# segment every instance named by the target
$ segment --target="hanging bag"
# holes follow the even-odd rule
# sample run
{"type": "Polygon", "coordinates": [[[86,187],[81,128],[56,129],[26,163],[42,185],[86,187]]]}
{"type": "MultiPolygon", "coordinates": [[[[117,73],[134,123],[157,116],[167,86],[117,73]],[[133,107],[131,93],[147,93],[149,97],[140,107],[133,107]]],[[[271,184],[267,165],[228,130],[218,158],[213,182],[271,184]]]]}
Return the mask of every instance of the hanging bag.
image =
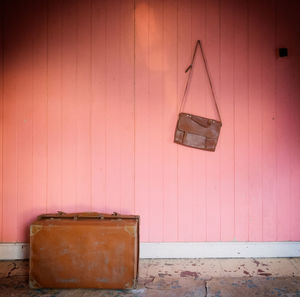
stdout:
{"type": "Polygon", "coordinates": [[[220,114],[213,89],[211,79],[209,75],[207,64],[204,54],[202,46],[200,40],[197,40],[193,55],[192,62],[185,72],[189,72],[189,73],[184,93],[180,107],[178,120],[175,132],[174,141],[176,143],[191,147],[208,151],[215,151],[219,136],[222,123],[220,114]],[[216,109],[218,114],[219,120],[212,119],[194,115],[182,112],[186,99],[187,93],[191,79],[192,74],[193,70],[193,66],[198,46],[199,46],[204,63],[206,72],[209,82],[216,109]]]}

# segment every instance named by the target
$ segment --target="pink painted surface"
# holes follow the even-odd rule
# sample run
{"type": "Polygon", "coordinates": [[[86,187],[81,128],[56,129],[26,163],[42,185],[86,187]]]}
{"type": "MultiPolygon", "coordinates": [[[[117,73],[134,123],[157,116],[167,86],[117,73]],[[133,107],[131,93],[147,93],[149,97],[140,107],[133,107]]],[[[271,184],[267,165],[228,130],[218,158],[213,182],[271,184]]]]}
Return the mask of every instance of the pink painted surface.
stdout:
{"type": "Polygon", "coordinates": [[[234,98],[233,93],[235,88],[234,85],[234,61],[232,54],[234,50],[234,46],[233,42],[228,42],[229,40],[234,41],[234,34],[235,22],[233,16],[234,14],[235,0],[231,0],[226,2],[221,2],[220,10],[221,14],[220,23],[220,89],[218,99],[219,104],[222,111],[222,119],[224,123],[222,130],[222,136],[219,140],[220,155],[220,190],[221,196],[220,207],[221,241],[231,241],[235,236],[235,181],[235,152],[234,148],[235,144],[235,135],[234,98]],[[224,199],[224,193],[226,193],[226,199],[224,199]]]}
{"type": "MultiPolygon", "coordinates": [[[[145,242],[194,241],[300,241],[300,132],[299,110],[300,78],[299,1],[181,0],[88,0],[32,0],[23,4],[19,1],[4,1],[2,6],[0,38],[1,42],[0,53],[0,242],[27,242],[29,223],[42,212],[65,211],[92,211],[133,213],[141,215],[141,239],[145,242]],[[193,48],[197,38],[202,40],[224,124],[216,152],[212,153],[173,144],[173,135],[181,98],[187,77],[184,71],[190,62],[193,48]],[[288,47],[289,57],[279,59],[275,49],[280,47],[288,47]]],[[[217,117],[200,55],[196,58],[196,65],[185,111],[210,117],[217,117]]]]}
{"type": "MultiPolygon", "coordinates": [[[[263,172],[262,168],[263,160],[262,150],[263,142],[262,134],[263,126],[263,107],[262,84],[262,63],[263,59],[260,50],[260,45],[264,42],[264,37],[261,31],[261,24],[255,20],[262,18],[264,14],[261,8],[261,1],[250,2],[249,11],[249,62],[248,67],[249,86],[249,98],[248,103],[249,112],[248,121],[252,124],[248,126],[249,132],[249,136],[248,140],[249,146],[249,160],[252,161],[248,163],[249,169],[248,189],[249,197],[248,201],[249,213],[249,241],[262,241],[263,239],[262,233],[263,207],[262,208],[263,200],[262,188],[263,182],[263,172]]],[[[286,155],[286,151],[282,152],[286,155]]]]}

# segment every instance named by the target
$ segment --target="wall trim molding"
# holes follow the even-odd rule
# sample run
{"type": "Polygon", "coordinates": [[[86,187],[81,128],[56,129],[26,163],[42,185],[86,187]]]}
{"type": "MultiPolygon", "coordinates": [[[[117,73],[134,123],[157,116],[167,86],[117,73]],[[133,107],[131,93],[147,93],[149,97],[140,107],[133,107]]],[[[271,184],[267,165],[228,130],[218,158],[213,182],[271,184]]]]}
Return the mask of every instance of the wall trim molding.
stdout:
{"type": "Polygon", "coordinates": [[[141,258],[250,258],[285,257],[300,257],[300,242],[175,242],[171,243],[141,243],[141,258]]]}
{"type": "Polygon", "coordinates": [[[27,259],[29,256],[29,244],[27,243],[0,243],[0,260],[16,260],[27,259]]]}
{"type": "MultiPolygon", "coordinates": [[[[143,258],[254,258],[289,257],[300,257],[300,242],[169,242],[165,243],[140,243],[140,257],[143,258]]],[[[29,243],[0,243],[0,260],[13,260],[28,259],[29,255],[29,243]]]]}

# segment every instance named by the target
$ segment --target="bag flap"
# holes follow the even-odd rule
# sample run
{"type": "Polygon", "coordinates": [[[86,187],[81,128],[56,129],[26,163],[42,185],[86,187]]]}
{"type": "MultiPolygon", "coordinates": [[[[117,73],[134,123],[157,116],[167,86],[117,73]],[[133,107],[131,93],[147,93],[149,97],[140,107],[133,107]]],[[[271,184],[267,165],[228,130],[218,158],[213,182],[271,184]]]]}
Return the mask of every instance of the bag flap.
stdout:
{"type": "Polygon", "coordinates": [[[184,113],[180,113],[179,116],[177,128],[180,130],[190,133],[203,136],[210,138],[217,138],[219,134],[221,126],[221,122],[214,120],[189,114],[184,113]]]}

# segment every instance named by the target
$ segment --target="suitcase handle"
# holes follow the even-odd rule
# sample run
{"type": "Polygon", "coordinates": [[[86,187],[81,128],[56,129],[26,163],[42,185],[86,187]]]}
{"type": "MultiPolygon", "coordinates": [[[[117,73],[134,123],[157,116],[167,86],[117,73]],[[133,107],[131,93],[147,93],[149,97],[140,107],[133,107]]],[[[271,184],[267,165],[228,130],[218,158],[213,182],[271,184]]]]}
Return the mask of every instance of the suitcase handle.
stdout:
{"type": "Polygon", "coordinates": [[[79,213],[66,213],[62,211],[58,211],[57,213],[51,214],[43,214],[39,216],[38,215],[38,220],[45,219],[71,219],[75,220],[82,219],[96,219],[100,220],[107,219],[139,219],[139,216],[133,215],[122,215],[116,212],[112,214],[108,214],[93,212],[89,212],[83,213],[85,212],[79,213]]]}

